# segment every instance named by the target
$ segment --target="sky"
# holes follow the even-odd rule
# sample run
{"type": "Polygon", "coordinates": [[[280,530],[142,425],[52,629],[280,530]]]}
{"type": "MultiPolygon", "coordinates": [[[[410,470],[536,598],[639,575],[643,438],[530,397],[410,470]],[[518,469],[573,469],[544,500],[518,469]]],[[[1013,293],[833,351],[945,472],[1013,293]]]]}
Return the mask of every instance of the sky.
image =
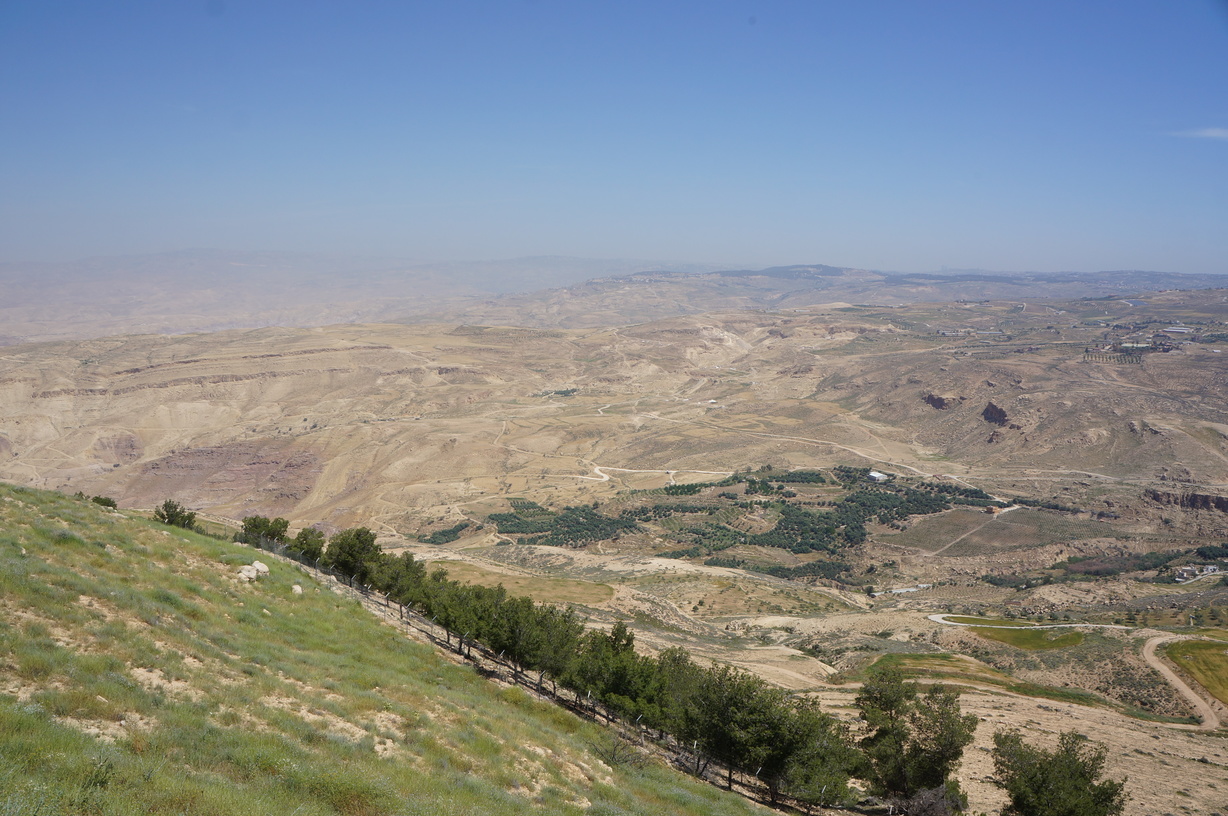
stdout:
{"type": "Polygon", "coordinates": [[[1019,271],[1146,269],[1228,274],[1228,0],[1030,0],[1026,2],[850,0],[846,2],[448,0],[0,0],[0,261],[54,260],[199,248],[350,253],[432,260],[561,255],[758,266],[811,263],[902,271],[972,268],[1019,271]]]}

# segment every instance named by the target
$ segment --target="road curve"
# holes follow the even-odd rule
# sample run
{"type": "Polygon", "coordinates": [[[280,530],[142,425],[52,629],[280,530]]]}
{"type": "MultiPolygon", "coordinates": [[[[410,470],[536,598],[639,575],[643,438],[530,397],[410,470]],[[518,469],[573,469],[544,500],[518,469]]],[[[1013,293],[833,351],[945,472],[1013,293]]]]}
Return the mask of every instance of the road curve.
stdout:
{"type": "MultiPolygon", "coordinates": [[[[1135,627],[1112,624],[1069,623],[1026,625],[1002,625],[990,623],[965,623],[946,620],[955,613],[940,613],[927,616],[929,620],[942,624],[954,626],[1003,629],[1044,629],[1077,627],[1084,628],[1102,628],[1127,630],[1135,627]]],[[[970,617],[961,615],[955,615],[961,617],[970,617]]]]}
{"type": "Polygon", "coordinates": [[[1197,713],[1201,721],[1199,725],[1191,728],[1203,731],[1215,731],[1222,723],[1211,705],[1188,685],[1156,655],[1156,649],[1160,644],[1174,641],[1195,639],[1184,635],[1159,635],[1147,640],[1142,651],[1143,658],[1150,666],[1158,671],[1191,705],[1197,713]]]}
{"type": "MultiPolygon", "coordinates": [[[[1221,721],[1212,706],[1159,658],[1156,654],[1156,648],[1161,644],[1175,641],[1201,639],[1179,634],[1166,634],[1148,638],[1142,650],[1142,658],[1154,669],[1188,701],[1201,721],[1199,725],[1164,724],[1168,727],[1185,730],[1214,731],[1220,727],[1221,721]]],[[[1028,626],[1006,626],[990,624],[970,624],[947,620],[948,614],[933,614],[926,617],[930,620],[944,625],[984,628],[1015,629],[1043,629],[1077,627],[1128,629],[1132,627],[1118,625],[1077,623],[1028,626]]]]}

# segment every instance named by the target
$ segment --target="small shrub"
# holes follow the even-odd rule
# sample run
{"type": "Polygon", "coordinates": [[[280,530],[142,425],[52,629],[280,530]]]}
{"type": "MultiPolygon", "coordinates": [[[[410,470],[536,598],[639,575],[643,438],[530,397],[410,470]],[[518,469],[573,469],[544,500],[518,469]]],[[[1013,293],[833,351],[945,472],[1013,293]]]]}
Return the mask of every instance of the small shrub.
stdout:
{"type": "Polygon", "coordinates": [[[167,499],[154,512],[155,518],[162,523],[191,530],[195,528],[196,513],[188,510],[177,502],[167,499]]]}

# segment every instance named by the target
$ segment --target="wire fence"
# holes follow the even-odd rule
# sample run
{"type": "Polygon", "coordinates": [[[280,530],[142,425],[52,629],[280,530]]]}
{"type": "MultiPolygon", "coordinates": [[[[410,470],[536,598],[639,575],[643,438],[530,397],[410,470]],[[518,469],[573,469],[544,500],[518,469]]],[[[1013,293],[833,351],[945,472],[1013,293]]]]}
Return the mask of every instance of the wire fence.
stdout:
{"type": "Polygon", "coordinates": [[[378,616],[401,625],[409,637],[415,632],[426,641],[468,663],[486,678],[519,688],[561,706],[586,719],[614,730],[620,738],[646,749],[651,747],[677,769],[720,787],[726,787],[758,802],[810,814],[823,813],[822,809],[778,792],[773,798],[770,787],[756,775],[737,768],[720,770],[693,745],[688,748],[669,735],[628,720],[595,699],[549,681],[540,672],[536,677],[463,633],[457,633],[380,592],[276,540],[261,538],[250,546],[296,564],[317,578],[332,579],[344,594],[348,594],[378,616]]]}

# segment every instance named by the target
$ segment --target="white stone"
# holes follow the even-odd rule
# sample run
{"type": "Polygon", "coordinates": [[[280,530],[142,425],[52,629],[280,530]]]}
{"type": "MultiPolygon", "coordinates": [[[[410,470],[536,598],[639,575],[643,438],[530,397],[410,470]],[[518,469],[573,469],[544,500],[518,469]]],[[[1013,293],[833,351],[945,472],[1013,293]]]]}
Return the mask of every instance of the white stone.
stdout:
{"type": "Polygon", "coordinates": [[[254,561],[251,566],[261,575],[268,575],[270,571],[267,565],[259,561],[254,561]]]}
{"type": "Polygon", "coordinates": [[[295,595],[302,595],[303,591],[302,587],[296,584],[292,586],[292,593],[295,595]]]}

